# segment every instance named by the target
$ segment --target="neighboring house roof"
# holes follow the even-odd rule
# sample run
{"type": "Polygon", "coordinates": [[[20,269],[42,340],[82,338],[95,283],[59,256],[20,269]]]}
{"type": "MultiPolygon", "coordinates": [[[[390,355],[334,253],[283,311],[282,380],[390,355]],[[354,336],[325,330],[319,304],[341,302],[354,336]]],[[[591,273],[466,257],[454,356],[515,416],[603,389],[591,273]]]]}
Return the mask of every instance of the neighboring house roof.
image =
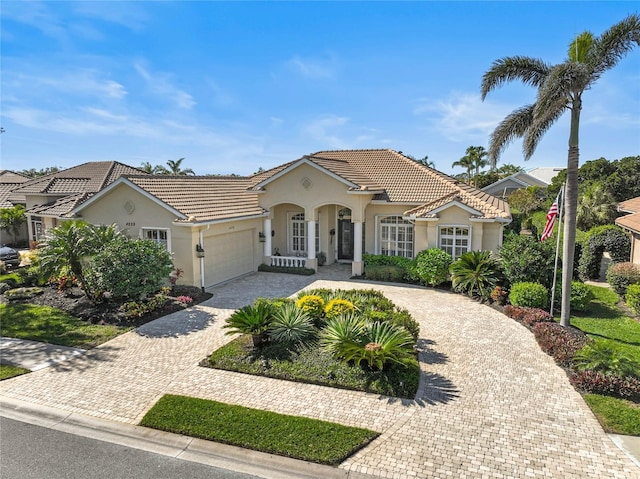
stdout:
{"type": "Polygon", "coordinates": [[[18,173],[7,170],[0,170],[0,208],[12,208],[17,203],[24,203],[25,199],[24,195],[15,195],[16,199],[12,202],[9,198],[14,190],[23,183],[28,182],[30,178],[18,173]]]}
{"type": "Polygon", "coordinates": [[[19,198],[31,195],[53,196],[58,198],[45,204],[35,206],[29,209],[27,213],[46,216],[62,217],[71,212],[78,204],[124,175],[145,175],[143,171],[115,161],[87,162],[86,163],[44,176],[35,178],[25,182],[12,190],[9,196],[9,200],[15,201],[19,198]]]}
{"type": "Polygon", "coordinates": [[[616,224],[626,229],[634,232],[640,234],[640,197],[636,197],[625,201],[618,204],[618,211],[629,213],[628,215],[620,217],[615,220],[616,224]]]}
{"type": "Polygon", "coordinates": [[[512,188],[514,184],[522,188],[525,188],[530,186],[545,187],[549,184],[540,179],[525,172],[517,172],[499,180],[481,189],[484,191],[497,193],[506,188],[512,188]]]}
{"type": "Polygon", "coordinates": [[[235,176],[231,177],[134,175],[123,177],[73,209],[72,213],[75,214],[121,184],[127,184],[152,200],[157,202],[177,215],[176,221],[190,223],[206,222],[260,216],[267,212],[258,204],[258,196],[249,189],[253,182],[252,178],[235,176]]]}
{"type": "Polygon", "coordinates": [[[434,209],[451,202],[453,197],[460,197],[460,203],[468,205],[478,213],[478,217],[511,219],[511,214],[507,203],[476,188],[459,182],[455,179],[415,161],[391,149],[370,149],[366,150],[342,150],[320,151],[273,169],[255,175],[253,189],[262,189],[269,181],[302,163],[311,163],[343,179],[353,185],[351,189],[376,192],[373,201],[407,204],[419,206],[407,212],[417,217],[432,217],[434,209]]]}
{"type": "Polygon", "coordinates": [[[537,178],[542,181],[548,185],[552,183],[553,178],[559,174],[562,171],[566,169],[566,167],[539,167],[531,169],[526,173],[537,178]]]}

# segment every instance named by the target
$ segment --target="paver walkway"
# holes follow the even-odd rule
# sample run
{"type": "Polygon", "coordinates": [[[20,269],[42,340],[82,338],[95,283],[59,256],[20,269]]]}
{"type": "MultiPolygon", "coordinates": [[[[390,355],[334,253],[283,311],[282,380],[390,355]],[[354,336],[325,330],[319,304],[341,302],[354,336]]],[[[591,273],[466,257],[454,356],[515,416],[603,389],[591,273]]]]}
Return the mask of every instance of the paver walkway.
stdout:
{"type": "Polygon", "coordinates": [[[565,374],[538,347],[530,332],[500,313],[459,295],[416,287],[348,281],[348,270],[343,267],[323,268],[323,278],[259,273],[213,289],[214,297],[206,303],[160,319],[121,336],[71,361],[0,383],[0,394],[62,409],[134,424],[165,393],[189,395],[283,413],[322,419],[374,429],[383,435],[340,466],[345,469],[390,478],[508,478],[548,477],[567,478],[640,478],[640,470],[610,441],[582,399],[569,384],[565,374]],[[257,377],[199,367],[197,363],[230,338],[221,327],[234,308],[245,305],[257,296],[291,295],[304,286],[338,288],[378,288],[398,305],[408,308],[421,325],[421,386],[415,401],[400,400],[376,395],[257,377]]]}

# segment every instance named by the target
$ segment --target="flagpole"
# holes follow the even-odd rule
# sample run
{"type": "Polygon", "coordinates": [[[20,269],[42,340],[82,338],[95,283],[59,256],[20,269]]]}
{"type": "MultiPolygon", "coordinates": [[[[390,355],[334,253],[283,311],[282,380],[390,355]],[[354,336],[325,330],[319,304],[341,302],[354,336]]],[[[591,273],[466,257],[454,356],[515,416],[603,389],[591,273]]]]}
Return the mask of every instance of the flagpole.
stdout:
{"type": "Polygon", "coordinates": [[[558,233],[555,258],[553,280],[551,294],[551,298],[550,315],[553,316],[553,312],[555,296],[557,275],[558,265],[559,251],[561,231],[563,209],[564,205],[564,185],[562,185],[560,192],[560,202],[558,218],[558,233]]]}

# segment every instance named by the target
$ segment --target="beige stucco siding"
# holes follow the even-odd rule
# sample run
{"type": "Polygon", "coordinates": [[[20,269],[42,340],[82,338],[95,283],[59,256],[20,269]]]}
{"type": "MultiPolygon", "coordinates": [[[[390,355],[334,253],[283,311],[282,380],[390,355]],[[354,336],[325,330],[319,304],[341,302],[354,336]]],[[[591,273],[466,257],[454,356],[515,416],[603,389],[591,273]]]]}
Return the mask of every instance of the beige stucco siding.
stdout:
{"type": "Polygon", "coordinates": [[[632,233],[632,243],[631,258],[631,262],[640,265],[640,234],[636,233],[632,233]]]}
{"type": "MultiPolygon", "coordinates": [[[[380,254],[376,249],[376,243],[378,223],[377,218],[388,216],[403,216],[403,213],[412,207],[412,206],[404,204],[371,204],[366,207],[365,214],[365,224],[364,226],[365,242],[364,252],[371,254],[380,254]]],[[[414,254],[421,250],[417,249],[414,242],[414,254]]]]}
{"type": "Polygon", "coordinates": [[[503,229],[501,223],[483,223],[483,229],[482,244],[480,249],[485,250],[492,251],[497,253],[502,243],[502,239],[503,229]]]}

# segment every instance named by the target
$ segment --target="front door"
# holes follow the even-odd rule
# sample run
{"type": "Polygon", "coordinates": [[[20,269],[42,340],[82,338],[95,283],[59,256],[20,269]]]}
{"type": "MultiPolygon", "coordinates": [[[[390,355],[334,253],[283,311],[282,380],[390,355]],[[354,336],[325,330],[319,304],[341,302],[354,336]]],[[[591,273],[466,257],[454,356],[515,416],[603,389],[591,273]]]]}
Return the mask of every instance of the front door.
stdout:
{"type": "Polygon", "coordinates": [[[338,219],[338,260],[353,260],[354,244],[353,224],[350,219],[338,219]]]}

